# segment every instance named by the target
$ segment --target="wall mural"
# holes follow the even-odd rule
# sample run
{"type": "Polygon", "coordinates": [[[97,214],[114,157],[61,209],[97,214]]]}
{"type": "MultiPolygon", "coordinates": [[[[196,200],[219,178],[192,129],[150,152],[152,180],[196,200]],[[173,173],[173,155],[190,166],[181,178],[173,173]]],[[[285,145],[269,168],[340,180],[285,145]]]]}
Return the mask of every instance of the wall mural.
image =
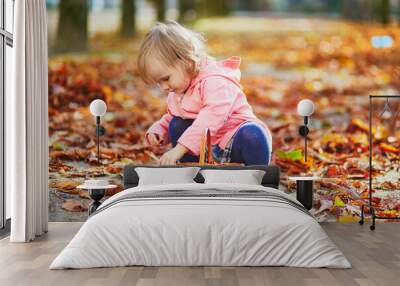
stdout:
{"type": "MultiPolygon", "coordinates": [[[[235,55],[242,56],[242,86],[255,114],[269,126],[273,135],[273,164],[279,165],[282,171],[281,190],[295,196],[295,182],[288,180],[288,176],[299,174],[312,174],[321,178],[315,182],[314,206],[311,212],[321,221],[358,221],[361,203],[368,197],[368,165],[369,161],[368,122],[369,94],[400,94],[400,25],[383,25],[370,21],[348,21],[345,17],[325,20],[304,15],[304,17],[243,18],[237,17],[185,19],[194,30],[205,33],[209,53],[217,59],[222,59],[235,55]],[[303,120],[297,113],[297,103],[304,98],[312,99],[316,109],[309,122],[308,161],[304,161],[303,149],[304,141],[297,131],[303,120]]],[[[87,212],[90,201],[87,192],[76,188],[87,178],[105,178],[118,187],[107,192],[108,197],[122,190],[122,171],[125,164],[154,164],[171,146],[151,147],[144,142],[144,134],[149,127],[166,112],[166,97],[159,89],[146,86],[137,74],[136,59],[138,48],[145,32],[154,22],[145,22],[156,17],[157,7],[142,1],[134,9],[140,9],[150,17],[138,16],[136,31],[120,29],[120,10],[133,8],[96,0],[91,4],[73,4],[63,1],[48,1],[49,52],[49,167],[50,221],[83,221],[87,219],[87,212]],[[101,121],[107,133],[100,138],[101,164],[97,165],[97,152],[95,130],[95,119],[88,109],[93,99],[103,99],[107,105],[107,112],[101,121]],[[71,21],[81,21],[89,27],[85,30],[66,33],[57,22],[62,21],[65,30],[71,21]],[[74,10],[79,14],[69,15],[74,10]]],[[[388,111],[386,99],[374,104],[373,150],[374,204],[381,207],[380,214],[390,217],[400,216],[400,102],[390,98],[388,111]]]]}

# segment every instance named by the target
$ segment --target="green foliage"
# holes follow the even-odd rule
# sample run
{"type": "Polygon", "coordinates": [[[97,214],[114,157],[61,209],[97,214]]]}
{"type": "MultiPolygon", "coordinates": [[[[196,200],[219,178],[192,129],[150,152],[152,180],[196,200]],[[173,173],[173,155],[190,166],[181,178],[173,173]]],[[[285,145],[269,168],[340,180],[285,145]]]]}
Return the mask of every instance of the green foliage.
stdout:
{"type": "Polygon", "coordinates": [[[286,151],[278,150],[276,153],[277,156],[282,159],[297,160],[301,160],[303,157],[302,151],[299,148],[298,150],[286,151]]]}

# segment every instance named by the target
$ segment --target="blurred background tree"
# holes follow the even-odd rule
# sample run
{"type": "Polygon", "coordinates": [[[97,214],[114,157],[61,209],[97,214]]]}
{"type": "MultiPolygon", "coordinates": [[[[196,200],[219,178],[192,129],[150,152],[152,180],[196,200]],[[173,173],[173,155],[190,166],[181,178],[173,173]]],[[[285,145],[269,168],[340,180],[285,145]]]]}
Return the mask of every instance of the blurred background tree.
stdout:
{"type": "Polygon", "coordinates": [[[61,0],[58,6],[59,12],[59,16],[56,41],[54,49],[57,53],[68,52],[79,52],[86,51],[88,46],[88,16],[89,6],[87,0],[61,0]]]}
{"type": "Polygon", "coordinates": [[[270,8],[271,1],[261,0],[250,0],[248,1],[237,1],[237,8],[238,10],[249,11],[268,11],[270,8]]]}
{"type": "Polygon", "coordinates": [[[166,0],[151,0],[151,1],[155,7],[156,11],[156,17],[157,21],[161,22],[165,21],[166,4],[166,0]]]}
{"type": "MultiPolygon", "coordinates": [[[[342,0],[342,10],[344,18],[359,21],[369,21],[373,22],[376,21],[386,25],[390,23],[391,9],[391,4],[389,0],[342,0]]],[[[395,2],[392,1],[394,6],[395,2]]],[[[399,5],[400,2],[396,3],[399,5]]]]}
{"type": "Polygon", "coordinates": [[[136,29],[136,9],[135,0],[121,0],[121,30],[120,32],[122,37],[130,37],[135,35],[136,29]]]}
{"type": "Polygon", "coordinates": [[[178,3],[178,12],[179,16],[178,17],[178,21],[184,23],[189,23],[194,21],[196,17],[196,14],[195,10],[196,6],[196,1],[194,0],[179,0],[178,3]]]}
{"type": "Polygon", "coordinates": [[[359,22],[375,22],[387,25],[400,19],[400,0],[247,0],[116,0],[47,0],[49,24],[49,35],[50,53],[84,52],[89,49],[89,38],[93,33],[102,32],[113,32],[123,37],[135,37],[139,31],[147,30],[155,21],[176,20],[182,23],[192,25],[202,18],[236,16],[262,17],[279,16],[291,17],[314,16],[321,18],[336,18],[359,22]]]}
{"type": "Polygon", "coordinates": [[[200,17],[225,16],[229,14],[231,5],[232,5],[232,1],[226,0],[205,0],[201,1],[197,1],[197,7],[198,13],[200,17]]]}
{"type": "Polygon", "coordinates": [[[390,21],[390,1],[388,0],[381,0],[380,14],[379,12],[380,16],[380,22],[383,24],[388,24],[390,21]]]}

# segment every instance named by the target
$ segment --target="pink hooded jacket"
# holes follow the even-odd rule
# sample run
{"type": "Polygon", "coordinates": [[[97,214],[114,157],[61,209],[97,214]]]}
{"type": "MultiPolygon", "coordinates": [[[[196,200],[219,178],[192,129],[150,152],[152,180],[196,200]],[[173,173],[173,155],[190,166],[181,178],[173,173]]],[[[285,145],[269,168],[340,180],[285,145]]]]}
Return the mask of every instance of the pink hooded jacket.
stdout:
{"type": "Polygon", "coordinates": [[[178,140],[179,143],[189,149],[192,154],[199,156],[201,138],[202,138],[205,128],[210,128],[211,140],[212,145],[217,144],[223,149],[241,125],[246,122],[259,122],[265,129],[268,137],[269,150],[272,151],[272,139],[271,134],[267,126],[255,116],[239,83],[241,75],[239,68],[241,60],[240,57],[232,57],[228,59],[218,62],[210,60],[203,62],[199,73],[191,82],[185,94],[180,95],[170,91],[167,98],[168,108],[167,113],[150,127],[146,134],[146,140],[149,144],[147,137],[148,133],[156,133],[162,137],[164,144],[169,143],[169,139],[168,130],[171,119],[176,116],[186,119],[195,119],[190,127],[188,127],[178,140]]]}

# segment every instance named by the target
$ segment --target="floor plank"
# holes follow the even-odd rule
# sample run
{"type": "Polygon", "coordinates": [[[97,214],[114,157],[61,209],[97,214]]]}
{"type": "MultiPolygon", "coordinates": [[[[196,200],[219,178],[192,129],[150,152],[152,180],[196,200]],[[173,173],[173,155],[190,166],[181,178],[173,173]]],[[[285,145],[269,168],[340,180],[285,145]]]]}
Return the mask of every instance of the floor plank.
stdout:
{"type": "Polygon", "coordinates": [[[64,285],[68,286],[75,285],[125,285],[148,286],[178,286],[182,285],[205,286],[225,285],[230,286],[301,285],[350,285],[360,286],[381,285],[390,286],[399,285],[398,274],[400,270],[400,223],[379,223],[375,231],[370,231],[367,225],[362,226],[352,223],[325,223],[321,224],[330,237],[344,253],[352,264],[353,269],[316,269],[281,267],[127,267],[75,270],[65,270],[49,271],[48,267],[57,254],[63,249],[79,229],[82,223],[53,223],[49,223],[49,233],[28,244],[20,243],[10,243],[8,238],[0,239],[0,285],[4,286],[25,285],[64,285]]]}

